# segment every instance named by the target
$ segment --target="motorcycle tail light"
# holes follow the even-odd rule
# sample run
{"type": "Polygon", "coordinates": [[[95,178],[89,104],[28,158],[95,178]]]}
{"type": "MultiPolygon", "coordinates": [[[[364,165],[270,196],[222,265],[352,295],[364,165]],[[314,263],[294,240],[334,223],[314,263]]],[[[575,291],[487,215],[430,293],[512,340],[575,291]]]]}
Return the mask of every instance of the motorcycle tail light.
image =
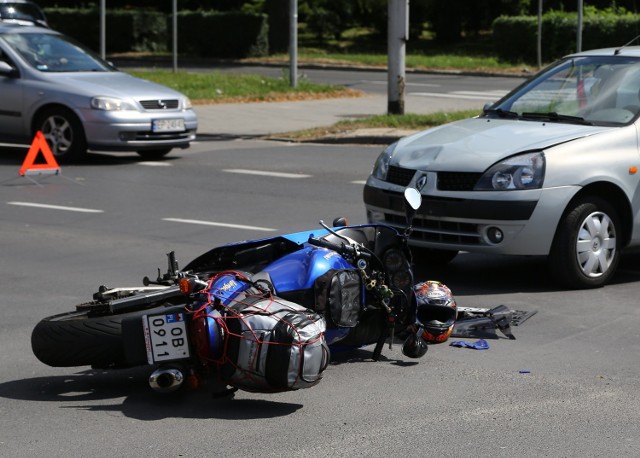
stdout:
{"type": "Polygon", "coordinates": [[[206,360],[210,360],[219,358],[221,354],[223,339],[217,323],[211,316],[201,316],[192,320],[192,342],[200,359],[206,360]]]}

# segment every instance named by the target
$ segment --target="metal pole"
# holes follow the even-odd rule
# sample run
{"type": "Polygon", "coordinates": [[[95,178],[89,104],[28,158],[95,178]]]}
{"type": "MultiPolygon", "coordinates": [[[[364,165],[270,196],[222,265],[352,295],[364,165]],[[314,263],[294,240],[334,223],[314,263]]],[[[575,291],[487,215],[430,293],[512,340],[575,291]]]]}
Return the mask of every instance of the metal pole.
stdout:
{"type": "Polygon", "coordinates": [[[100,55],[102,59],[106,59],[106,0],[100,0],[100,14],[99,12],[100,20],[100,55]]]}
{"type": "Polygon", "coordinates": [[[404,114],[405,74],[405,64],[406,42],[408,38],[409,0],[389,0],[388,5],[388,110],[388,114],[404,114]]]}
{"type": "Polygon", "coordinates": [[[577,11],[577,38],[576,42],[577,52],[582,52],[582,34],[583,12],[583,0],[578,0],[577,11]]]}
{"type": "Polygon", "coordinates": [[[178,66],[177,60],[178,52],[178,33],[177,10],[177,0],[173,0],[172,5],[172,35],[173,33],[172,42],[172,48],[173,68],[173,72],[177,72],[178,66]]]}
{"type": "Polygon", "coordinates": [[[538,0],[538,18],[537,41],[537,63],[539,69],[542,65],[542,6],[543,0],[538,0]]]}
{"type": "Polygon", "coordinates": [[[297,88],[297,69],[298,65],[297,60],[297,30],[298,8],[297,0],[290,0],[289,5],[290,12],[289,31],[289,42],[290,64],[290,87],[297,88]]]}

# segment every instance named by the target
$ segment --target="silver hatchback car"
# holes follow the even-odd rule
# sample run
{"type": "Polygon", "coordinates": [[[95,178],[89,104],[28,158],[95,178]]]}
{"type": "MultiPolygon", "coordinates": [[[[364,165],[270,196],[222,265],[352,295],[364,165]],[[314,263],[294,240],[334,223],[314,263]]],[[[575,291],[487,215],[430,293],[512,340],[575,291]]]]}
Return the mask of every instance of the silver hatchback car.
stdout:
{"type": "Polygon", "coordinates": [[[65,162],[81,158],[88,149],[107,151],[134,151],[146,158],[158,158],[168,154],[174,148],[187,148],[196,136],[197,118],[190,101],[186,96],[170,88],[131,76],[118,70],[75,41],[57,32],[40,27],[0,23],[0,142],[30,144],[36,131],[42,131],[58,161],[65,162]]]}
{"type": "Polygon", "coordinates": [[[388,147],[378,158],[364,189],[364,199],[369,222],[382,222],[401,227],[404,220],[402,192],[407,185],[418,188],[423,196],[423,203],[415,219],[411,242],[415,250],[425,255],[424,262],[448,262],[460,251],[514,255],[547,255],[553,276],[568,287],[585,288],[602,286],[610,280],[616,269],[622,248],[640,245],[640,46],[590,51],[568,56],[551,65],[484,110],[480,116],[435,128],[404,138],[388,147]]]}

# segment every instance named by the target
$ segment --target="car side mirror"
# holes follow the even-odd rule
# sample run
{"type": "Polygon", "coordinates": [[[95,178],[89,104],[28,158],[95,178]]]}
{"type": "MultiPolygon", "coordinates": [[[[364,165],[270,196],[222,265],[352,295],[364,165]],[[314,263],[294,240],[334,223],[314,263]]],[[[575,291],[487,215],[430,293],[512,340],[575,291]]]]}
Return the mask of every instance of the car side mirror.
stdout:
{"type": "Polygon", "coordinates": [[[0,75],[4,76],[11,77],[15,76],[17,74],[17,70],[6,62],[4,61],[0,61],[0,75]]]}
{"type": "Polygon", "coordinates": [[[486,113],[494,104],[494,102],[486,102],[483,107],[483,113],[486,113]]]}

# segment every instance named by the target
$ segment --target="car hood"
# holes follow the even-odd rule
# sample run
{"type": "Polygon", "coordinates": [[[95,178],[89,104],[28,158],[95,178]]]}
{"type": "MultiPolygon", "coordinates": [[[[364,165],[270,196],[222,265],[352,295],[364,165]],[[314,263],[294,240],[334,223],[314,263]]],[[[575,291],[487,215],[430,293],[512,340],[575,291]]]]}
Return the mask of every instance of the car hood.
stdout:
{"type": "Polygon", "coordinates": [[[404,168],[437,171],[457,171],[482,172],[501,159],[520,152],[544,149],[552,146],[612,129],[608,127],[589,126],[561,123],[533,121],[474,118],[452,123],[418,133],[400,140],[391,159],[391,164],[404,168]]]}
{"type": "Polygon", "coordinates": [[[110,96],[124,98],[130,97],[136,100],[164,98],[180,98],[182,94],[168,87],[145,80],[137,78],[123,72],[75,72],[73,73],[49,73],[45,75],[51,80],[55,79],[57,83],[63,84],[72,89],[74,94],[83,94],[89,97],[98,96],[110,96]]]}

